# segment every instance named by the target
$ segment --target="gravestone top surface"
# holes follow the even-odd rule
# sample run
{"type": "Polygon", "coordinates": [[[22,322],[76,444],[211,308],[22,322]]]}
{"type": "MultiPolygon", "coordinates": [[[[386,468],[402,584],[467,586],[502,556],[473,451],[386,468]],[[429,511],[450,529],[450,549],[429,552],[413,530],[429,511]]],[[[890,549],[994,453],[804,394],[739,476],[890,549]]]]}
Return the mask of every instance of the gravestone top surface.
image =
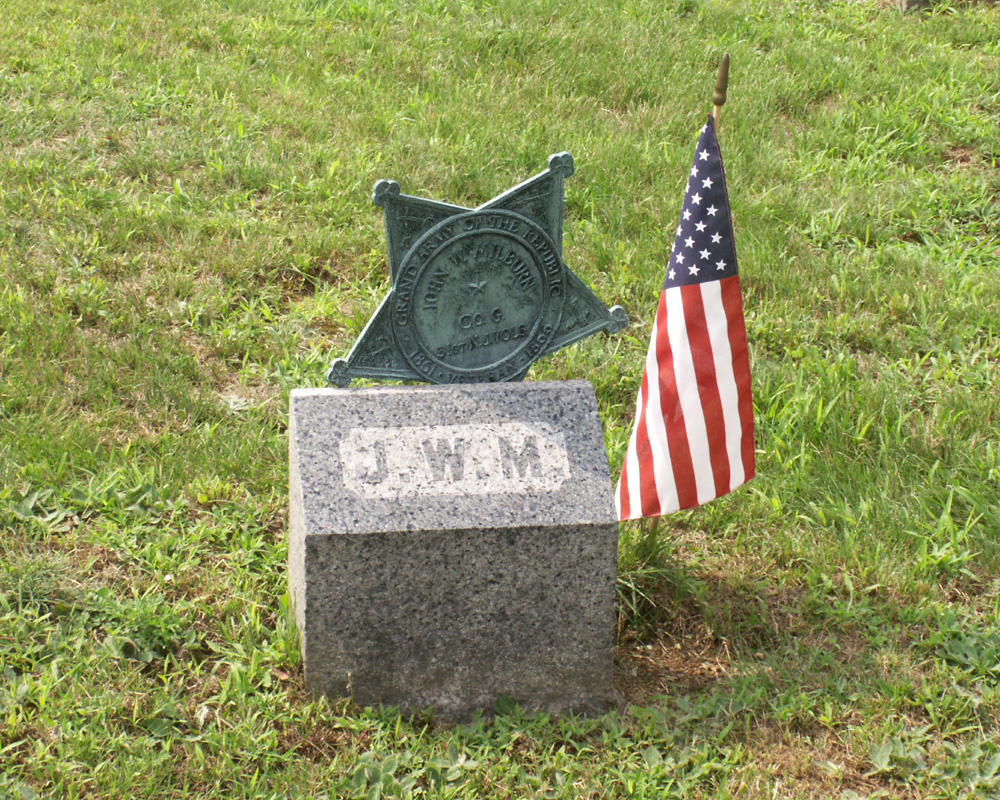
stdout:
{"type": "Polygon", "coordinates": [[[585,381],[484,385],[383,387],[351,389],[301,389],[291,392],[292,446],[298,454],[296,484],[303,491],[302,506],[310,533],[344,535],[399,531],[604,523],[616,520],[594,389],[585,381]],[[576,421],[567,428],[566,418],[576,421]]]}
{"type": "Polygon", "coordinates": [[[474,210],[402,194],[395,181],[380,181],[374,188],[373,201],[384,209],[392,288],[346,358],[335,360],[328,375],[330,382],[346,387],[352,378],[408,379],[439,384],[514,381],[522,379],[534,360],[598,331],[617,332],[628,323],[621,307],[607,308],[562,262],[563,181],[573,173],[573,160],[567,152],[551,156],[547,170],[474,210]]]}

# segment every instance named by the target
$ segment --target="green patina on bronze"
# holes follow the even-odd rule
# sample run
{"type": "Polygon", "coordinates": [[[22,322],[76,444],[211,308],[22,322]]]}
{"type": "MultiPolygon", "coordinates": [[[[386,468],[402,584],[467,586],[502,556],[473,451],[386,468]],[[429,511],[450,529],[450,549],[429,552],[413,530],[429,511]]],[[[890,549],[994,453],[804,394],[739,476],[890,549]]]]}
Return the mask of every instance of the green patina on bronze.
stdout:
{"type": "Polygon", "coordinates": [[[334,362],[327,376],[330,382],[344,387],[354,378],[417,380],[438,384],[522,380],[534,360],[598,331],[617,332],[628,324],[622,307],[607,308],[562,262],[563,181],[573,173],[573,160],[567,152],[550,156],[547,170],[474,210],[401,194],[397,182],[381,180],[374,188],[373,202],[384,209],[392,287],[348,355],[334,362]]]}

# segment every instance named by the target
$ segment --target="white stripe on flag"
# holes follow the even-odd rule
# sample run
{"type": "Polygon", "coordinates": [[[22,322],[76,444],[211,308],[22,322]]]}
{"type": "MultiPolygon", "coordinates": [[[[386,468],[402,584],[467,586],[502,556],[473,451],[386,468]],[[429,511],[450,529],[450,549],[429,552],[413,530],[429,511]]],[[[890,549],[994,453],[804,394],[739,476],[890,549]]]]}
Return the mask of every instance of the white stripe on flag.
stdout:
{"type": "Polygon", "coordinates": [[[722,298],[720,280],[701,284],[709,335],[711,342],[717,382],[721,400],[727,453],[730,467],[730,491],[746,481],[741,449],[742,429],[739,414],[739,397],[733,369],[732,350],[728,334],[728,324],[722,298]]]}
{"type": "Polygon", "coordinates": [[[646,412],[646,429],[650,444],[654,479],[662,513],[669,513],[679,509],[679,504],[676,484],[674,477],[664,418],[661,407],[660,382],[659,376],[660,366],[656,354],[658,339],[658,321],[654,320],[645,368],[648,377],[649,393],[646,412]]]}
{"type": "Polygon", "coordinates": [[[704,503],[716,496],[705,417],[700,398],[698,383],[692,356],[680,287],[664,290],[668,328],[667,333],[673,355],[674,369],[680,404],[683,414],[694,475],[698,504],[704,503]]]}

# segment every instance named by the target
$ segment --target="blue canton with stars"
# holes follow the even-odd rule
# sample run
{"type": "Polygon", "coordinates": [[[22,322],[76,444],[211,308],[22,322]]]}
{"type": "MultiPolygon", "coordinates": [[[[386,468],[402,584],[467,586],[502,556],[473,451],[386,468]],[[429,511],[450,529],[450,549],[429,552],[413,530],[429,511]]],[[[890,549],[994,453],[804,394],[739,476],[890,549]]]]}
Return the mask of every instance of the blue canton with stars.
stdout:
{"type": "Polygon", "coordinates": [[[680,223],[677,228],[666,275],[664,289],[707,282],[737,275],[737,266],[729,206],[720,151],[710,114],[698,142],[683,203],[680,223]]]}

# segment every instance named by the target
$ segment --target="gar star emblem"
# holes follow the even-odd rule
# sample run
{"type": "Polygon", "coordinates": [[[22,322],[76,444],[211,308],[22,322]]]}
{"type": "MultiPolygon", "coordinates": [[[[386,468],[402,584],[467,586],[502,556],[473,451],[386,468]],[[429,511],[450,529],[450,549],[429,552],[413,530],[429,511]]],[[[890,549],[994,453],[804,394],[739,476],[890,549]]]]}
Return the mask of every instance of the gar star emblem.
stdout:
{"type": "Polygon", "coordinates": [[[346,358],[335,360],[328,373],[329,382],[345,387],[355,377],[450,383],[521,380],[535,360],[598,331],[616,332],[628,325],[624,310],[617,306],[609,309],[562,262],[563,181],[573,173],[573,160],[567,152],[550,156],[547,170],[474,209],[402,194],[396,181],[379,181],[374,187],[373,202],[384,209],[391,288],[346,358]]]}

